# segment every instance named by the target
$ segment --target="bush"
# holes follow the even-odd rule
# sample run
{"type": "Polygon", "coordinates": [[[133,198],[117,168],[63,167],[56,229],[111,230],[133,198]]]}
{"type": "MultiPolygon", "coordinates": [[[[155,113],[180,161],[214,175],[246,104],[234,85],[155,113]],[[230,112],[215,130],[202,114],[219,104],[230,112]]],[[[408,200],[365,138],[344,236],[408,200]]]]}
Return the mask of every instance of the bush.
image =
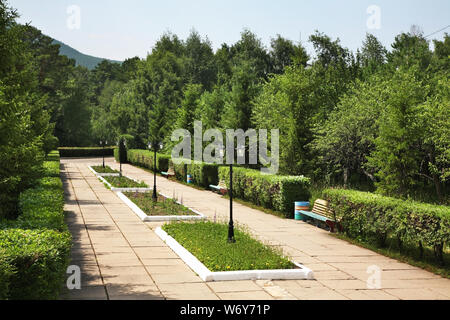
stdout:
{"type": "Polygon", "coordinates": [[[85,147],[81,148],[73,147],[62,147],[58,148],[61,157],[102,157],[103,155],[108,156],[113,156],[114,154],[114,150],[118,147],[112,146],[108,147],[103,148],[101,147],[85,147]]]}
{"type": "Polygon", "coordinates": [[[70,258],[71,237],[68,232],[61,233],[56,231],[48,230],[32,230],[11,229],[7,230],[0,230],[0,249],[3,249],[9,264],[2,264],[3,269],[11,267],[6,272],[9,283],[1,286],[7,286],[7,297],[14,300],[37,299],[57,299],[65,276],[65,272],[70,258]]]}
{"type": "MultiPolygon", "coordinates": [[[[153,161],[154,163],[154,155],[153,151],[147,150],[143,150],[133,149],[128,151],[127,155],[128,157],[128,161],[132,164],[147,168],[153,170],[154,166],[153,161]]],[[[169,167],[169,163],[171,156],[163,154],[157,153],[157,160],[156,167],[158,172],[167,172],[169,167]]]]}
{"type": "Polygon", "coordinates": [[[14,220],[3,219],[0,224],[0,299],[57,299],[69,260],[71,244],[71,236],[64,221],[63,207],[64,201],[62,183],[59,176],[59,154],[54,152],[46,158],[56,160],[45,162],[41,171],[44,175],[38,182],[35,187],[22,192],[19,197],[19,217],[14,220]]]}
{"type": "Polygon", "coordinates": [[[9,284],[11,280],[11,277],[14,273],[13,268],[10,263],[10,259],[5,253],[3,249],[0,249],[0,300],[4,300],[8,298],[9,288],[9,284]]]}
{"type": "Polygon", "coordinates": [[[183,162],[178,164],[173,163],[172,159],[171,161],[170,159],[170,165],[174,167],[173,168],[175,173],[175,178],[179,181],[186,182],[187,170],[187,164],[183,162]]]}
{"type": "Polygon", "coordinates": [[[350,237],[362,241],[372,242],[376,241],[380,246],[384,246],[388,238],[396,239],[401,247],[403,243],[413,244],[420,248],[425,244],[434,249],[436,259],[443,264],[443,249],[450,239],[450,207],[401,200],[372,193],[340,189],[328,189],[323,191],[323,197],[330,202],[330,206],[341,221],[344,232],[350,237]]]}
{"type": "Polygon", "coordinates": [[[192,175],[193,183],[206,188],[210,185],[218,185],[218,164],[210,164],[202,162],[193,161],[191,164],[187,165],[186,170],[186,174],[192,175]]]}
{"type": "MultiPolygon", "coordinates": [[[[284,213],[287,218],[292,218],[294,214],[294,201],[308,200],[310,196],[309,185],[310,187],[310,179],[303,176],[283,176],[263,174],[257,170],[249,169],[238,167],[233,167],[233,196],[237,197],[263,207],[276,210],[284,213]]],[[[229,188],[229,179],[230,171],[229,167],[219,167],[219,178],[224,181],[229,188]]]]}

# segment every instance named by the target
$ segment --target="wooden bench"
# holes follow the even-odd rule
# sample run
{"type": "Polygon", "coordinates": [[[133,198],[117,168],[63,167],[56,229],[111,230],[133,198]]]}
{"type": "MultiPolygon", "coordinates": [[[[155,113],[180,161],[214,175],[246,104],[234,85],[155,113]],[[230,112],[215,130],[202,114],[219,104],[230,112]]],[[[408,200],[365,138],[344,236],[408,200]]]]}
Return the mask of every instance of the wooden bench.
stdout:
{"type": "Polygon", "coordinates": [[[160,173],[168,179],[171,177],[175,177],[175,173],[173,168],[171,166],[168,170],[168,172],[162,172],[160,173]]]}
{"type": "Polygon", "coordinates": [[[209,185],[210,188],[214,190],[212,191],[216,191],[223,195],[225,195],[228,191],[228,190],[226,186],[224,181],[220,181],[218,185],[209,185]]]}
{"type": "MultiPolygon", "coordinates": [[[[330,232],[334,232],[336,226],[338,226],[339,230],[341,229],[340,225],[336,219],[335,215],[329,207],[328,201],[320,199],[317,199],[314,204],[312,211],[307,211],[301,210],[300,213],[305,216],[307,216],[316,220],[324,222],[330,227],[330,232]]],[[[306,219],[306,217],[303,217],[304,222],[306,219]]]]}

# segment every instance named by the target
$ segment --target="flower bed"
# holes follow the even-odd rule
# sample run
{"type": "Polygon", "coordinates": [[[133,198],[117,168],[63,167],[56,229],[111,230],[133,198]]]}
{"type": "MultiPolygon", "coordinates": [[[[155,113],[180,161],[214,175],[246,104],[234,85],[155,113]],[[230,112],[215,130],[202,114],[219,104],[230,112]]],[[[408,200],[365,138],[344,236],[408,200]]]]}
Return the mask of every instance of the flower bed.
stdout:
{"type": "Polygon", "coordinates": [[[184,206],[181,203],[162,194],[158,194],[158,199],[156,203],[152,200],[152,193],[148,192],[119,192],[118,195],[143,221],[160,221],[183,220],[193,220],[204,219],[203,215],[195,210],[184,206]]]}
{"type": "Polygon", "coordinates": [[[103,167],[102,165],[98,166],[89,166],[89,168],[95,175],[100,176],[104,176],[102,177],[109,176],[119,176],[120,174],[120,172],[111,168],[108,166],[103,167]]]}
{"type": "Polygon", "coordinates": [[[195,223],[176,223],[166,224],[155,232],[205,281],[241,280],[248,279],[313,279],[312,271],[298,263],[294,263],[280,251],[272,247],[267,246],[251,237],[250,234],[239,228],[235,228],[235,243],[228,243],[227,239],[228,225],[224,223],[199,222],[195,223]]]}
{"type": "Polygon", "coordinates": [[[120,176],[107,176],[103,177],[98,175],[98,178],[108,186],[112,191],[133,192],[143,192],[152,190],[146,183],[137,181],[137,180],[123,176],[119,177],[120,176]]]}

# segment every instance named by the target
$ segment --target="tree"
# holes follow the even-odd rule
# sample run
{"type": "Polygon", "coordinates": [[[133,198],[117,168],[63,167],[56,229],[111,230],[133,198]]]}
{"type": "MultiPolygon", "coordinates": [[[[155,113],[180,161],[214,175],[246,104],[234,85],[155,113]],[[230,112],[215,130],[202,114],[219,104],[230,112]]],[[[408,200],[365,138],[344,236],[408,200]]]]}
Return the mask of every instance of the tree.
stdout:
{"type": "Polygon", "coordinates": [[[387,57],[387,51],[385,47],[381,43],[374,35],[367,33],[366,38],[363,42],[363,47],[362,45],[361,51],[358,57],[360,61],[363,71],[364,77],[367,78],[369,77],[385,65],[387,57]]]}
{"type": "Polygon", "coordinates": [[[421,125],[417,123],[420,110],[419,105],[425,101],[429,88],[423,86],[422,82],[416,79],[414,75],[415,70],[410,69],[406,70],[401,68],[394,74],[392,79],[386,81],[387,97],[385,101],[386,107],[386,111],[382,116],[380,120],[379,131],[379,135],[375,140],[375,150],[368,159],[368,165],[373,168],[376,168],[376,176],[380,179],[376,184],[378,192],[388,195],[408,196],[417,184],[417,180],[416,176],[419,171],[420,160],[421,156],[420,151],[420,141],[423,136],[423,132],[421,132],[421,125]]]}
{"type": "Polygon", "coordinates": [[[320,163],[324,166],[326,175],[330,178],[328,182],[332,184],[331,177],[338,175],[340,179],[337,180],[347,186],[352,175],[361,176],[366,176],[373,184],[375,181],[374,173],[370,171],[366,168],[367,157],[370,156],[375,147],[374,142],[378,136],[379,126],[378,120],[383,113],[385,108],[386,95],[381,77],[373,77],[367,81],[357,81],[352,87],[341,99],[337,107],[330,115],[324,124],[317,125],[314,129],[315,136],[312,146],[317,153],[317,157],[320,163]]]}
{"type": "Polygon", "coordinates": [[[271,50],[270,54],[272,67],[272,72],[278,74],[283,73],[285,67],[290,66],[294,64],[299,65],[306,67],[309,57],[304,48],[300,45],[296,45],[290,40],[284,38],[279,35],[271,40],[271,50]]]}
{"type": "Polygon", "coordinates": [[[27,44],[22,41],[22,29],[17,27],[15,20],[18,16],[16,11],[8,7],[4,2],[0,0],[0,134],[0,218],[17,216],[17,204],[19,194],[33,183],[39,175],[44,154],[42,149],[44,138],[49,131],[48,114],[44,108],[46,101],[45,96],[39,95],[36,69],[36,65],[27,44]]]}
{"type": "Polygon", "coordinates": [[[260,88],[259,83],[260,79],[255,75],[257,74],[254,70],[253,64],[249,62],[245,63],[243,62],[242,64],[233,68],[233,75],[230,81],[231,91],[227,94],[227,98],[222,116],[221,122],[223,129],[242,129],[245,131],[251,127],[252,101],[256,96],[260,88]]]}
{"type": "Polygon", "coordinates": [[[208,91],[216,81],[216,70],[213,50],[211,43],[208,39],[202,40],[199,34],[193,29],[187,39],[185,45],[185,56],[186,60],[185,65],[186,78],[188,83],[201,84],[208,91]]]}

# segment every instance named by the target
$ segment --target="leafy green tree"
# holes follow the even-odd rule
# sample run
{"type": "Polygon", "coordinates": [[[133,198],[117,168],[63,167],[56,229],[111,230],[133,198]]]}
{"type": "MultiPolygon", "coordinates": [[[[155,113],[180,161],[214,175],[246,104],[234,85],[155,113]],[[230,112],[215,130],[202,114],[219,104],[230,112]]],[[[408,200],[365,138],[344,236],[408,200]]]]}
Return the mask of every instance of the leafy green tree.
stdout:
{"type": "Polygon", "coordinates": [[[263,129],[280,129],[280,172],[287,174],[307,174],[310,169],[310,165],[311,157],[308,145],[312,140],[312,134],[313,118],[315,103],[313,92],[316,85],[314,81],[310,76],[311,72],[301,67],[287,67],[284,74],[274,76],[265,84],[264,84],[260,93],[253,101],[253,111],[252,118],[256,128],[263,129]]]}
{"type": "Polygon", "coordinates": [[[366,176],[373,184],[375,180],[374,173],[366,168],[367,157],[370,156],[375,147],[374,142],[378,134],[378,120],[386,107],[384,103],[386,96],[382,77],[374,77],[368,81],[357,81],[352,87],[341,99],[336,109],[334,109],[324,124],[317,125],[314,129],[315,136],[312,146],[316,152],[318,161],[325,167],[323,174],[327,177],[328,183],[333,184],[333,177],[339,177],[336,182],[347,185],[351,176],[366,176]]]}
{"type": "Polygon", "coordinates": [[[290,40],[284,38],[279,35],[271,40],[271,50],[270,54],[272,67],[272,72],[278,74],[283,73],[285,67],[290,66],[294,64],[299,65],[306,67],[309,57],[305,49],[300,45],[296,45],[290,40]]]}
{"type": "Polygon", "coordinates": [[[421,131],[421,126],[417,123],[420,110],[420,104],[424,102],[428,93],[428,88],[423,86],[422,82],[416,79],[414,75],[415,70],[405,70],[401,68],[394,74],[392,79],[386,81],[386,87],[389,90],[385,101],[386,107],[386,112],[381,116],[379,128],[379,135],[375,140],[375,150],[368,159],[368,165],[373,168],[377,169],[376,175],[380,180],[376,182],[377,190],[381,193],[390,195],[409,196],[417,184],[416,176],[419,171],[420,160],[421,156],[420,151],[420,140],[423,135],[421,131]]]}
{"type": "Polygon", "coordinates": [[[185,45],[185,56],[186,60],[185,65],[185,70],[187,82],[197,84],[201,84],[208,91],[216,81],[216,71],[214,55],[211,43],[208,39],[202,40],[199,34],[194,29],[187,39],[185,45]]]}
{"type": "Polygon", "coordinates": [[[247,62],[233,68],[233,75],[230,81],[231,89],[227,96],[221,121],[222,127],[226,129],[242,129],[245,131],[253,126],[251,124],[252,106],[253,106],[252,101],[256,96],[260,88],[259,82],[260,80],[254,71],[252,63],[247,62]]]}
{"type": "Polygon", "coordinates": [[[387,51],[385,47],[381,43],[374,35],[367,33],[360,52],[358,56],[363,70],[363,75],[366,79],[379,70],[386,64],[387,55],[387,51]]]}
{"type": "Polygon", "coordinates": [[[220,124],[223,111],[228,92],[226,87],[216,85],[211,92],[205,91],[200,98],[198,109],[199,115],[205,129],[216,128],[220,128],[221,124],[220,124]]]}
{"type": "Polygon", "coordinates": [[[193,128],[194,120],[199,119],[197,112],[199,107],[199,103],[202,92],[202,86],[198,84],[190,84],[185,87],[183,93],[184,97],[181,103],[181,107],[178,111],[178,115],[173,129],[186,129],[193,134],[193,128]]]}
{"type": "Polygon", "coordinates": [[[0,1],[0,132],[0,219],[6,217],[13,217],[17,215],[17,207],[18,195],[33,183],[39,174],[44,154],[42,148],[45,136],[49,130],[49,116],[44,108],[46,101],[45,97],[39,94],[35,61],[26,43],[22,41],[23,37],[22,28],[17,27],[15,20],[18,16],[16,11],[8,7],[5,2],[0,1]]]}

